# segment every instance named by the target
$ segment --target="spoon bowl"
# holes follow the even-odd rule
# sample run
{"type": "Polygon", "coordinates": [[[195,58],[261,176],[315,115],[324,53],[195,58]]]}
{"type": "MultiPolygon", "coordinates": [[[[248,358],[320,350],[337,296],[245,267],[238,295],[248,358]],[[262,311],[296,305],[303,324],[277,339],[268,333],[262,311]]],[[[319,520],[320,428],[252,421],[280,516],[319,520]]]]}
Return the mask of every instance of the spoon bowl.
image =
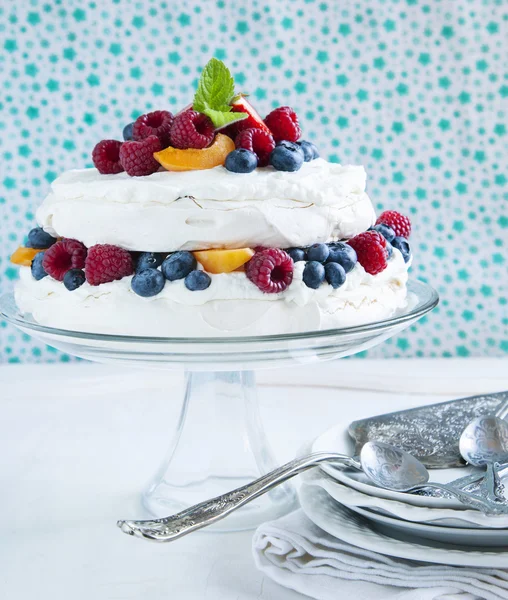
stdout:
{"type": "Polygon", "coordinates": [[[462,456],[468,463],[474,466],[481,466],[493,463],[502,463],[508,461],[508,423],[499,417],[493,416],[483,416],[475,419],[465,429],[460,438],[459,445],[459,449],[462,456]]]}

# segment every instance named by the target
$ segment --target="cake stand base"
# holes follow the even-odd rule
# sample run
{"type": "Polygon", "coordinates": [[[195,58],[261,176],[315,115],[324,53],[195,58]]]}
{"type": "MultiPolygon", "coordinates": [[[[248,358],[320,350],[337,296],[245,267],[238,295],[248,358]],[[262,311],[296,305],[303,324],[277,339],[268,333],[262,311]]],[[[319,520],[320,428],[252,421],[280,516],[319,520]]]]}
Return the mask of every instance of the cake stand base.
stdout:
{"type": "MultiPolygon", "coordinates": [[[[192,505],[222,494],[253,480],[278,466],[269,447],[261,421],[257,399],[254,373],[249,371],[233,372],[197,372],[187,371],[184,401],[180,415],[167,456],[142,498],[143,507],[153,516],[160,518],[180,511],[192,505]]],[[[254,528],[262,522],[276,518],[290,511],[296,504],[296,494],[291,484],[284,484],[247,505],[210,529],[217,531],[236,531],[254,528]]]]}

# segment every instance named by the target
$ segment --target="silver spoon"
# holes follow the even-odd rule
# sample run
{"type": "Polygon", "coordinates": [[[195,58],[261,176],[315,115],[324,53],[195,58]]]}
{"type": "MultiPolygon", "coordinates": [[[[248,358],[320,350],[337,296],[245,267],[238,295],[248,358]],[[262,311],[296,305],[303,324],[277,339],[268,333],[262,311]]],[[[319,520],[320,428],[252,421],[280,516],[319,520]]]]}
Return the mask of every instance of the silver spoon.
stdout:
{"type": "Polygon", "coordinates": [[[508,423],[497,416],[483,416],[475,419],[468,425],[462,434],[459,443],[459,448],[461,455],[467,463],[477,467],[486,466],[485,475],[479,487],[480,494],[488,500],[495,503],[504,500],[502,493],[503,487],[499,479],[498,464],[508,462],[508,423]]]}
{"type": "Polygon", "coordinates": [[[409,453],[382,442],[367,442],[361,450],[360,457],[364,473],[377,485],[383,488],[401,492],[411,492],[429,489],[434,489],[447,492],[469,508],[481,511],[485,514],[495,513],[496,509],[486,500],[443,484],[429,482],[429,473],[424,465],[409,453]]]}

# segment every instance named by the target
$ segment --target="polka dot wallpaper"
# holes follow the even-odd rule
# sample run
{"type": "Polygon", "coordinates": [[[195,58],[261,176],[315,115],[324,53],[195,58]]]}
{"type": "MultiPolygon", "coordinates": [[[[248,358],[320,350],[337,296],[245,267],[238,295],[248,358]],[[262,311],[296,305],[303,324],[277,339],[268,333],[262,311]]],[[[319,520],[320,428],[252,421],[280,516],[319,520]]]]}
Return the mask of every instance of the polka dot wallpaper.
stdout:
{"type": "MultiPolygon", "coordinates": [[[[226,61],[235,76],[238,90],[250,92],[252,101],[262,114],[283,103],[293,106],[300,116],[306,138],[316,142],[323,156],[334,162],[364,164],[369,176],[369,191],[377,209],[399,209],[410,216],[414,224],[414,276],[432,283],[443,298],[438,309],[409,330],[368,352],[368,356],[439,356],[500,355],[508,352],[507,267],[507,190],[508,4],[493,0],[292,0],[146,1],[2,0],[0,10],[0,292],[8,291],[18,274],[7,259],[34,223],[34,212],[55,177],[65,169],[91,166],[90,153],[95,143],[106,136],[120,138],[123,125],[144,112],[161,108],[177,110],[190,102],[200,69],[212,55],[226,61]]],[[[0,362],[70,360],[2,323],[0,329],[0,362]]]]}

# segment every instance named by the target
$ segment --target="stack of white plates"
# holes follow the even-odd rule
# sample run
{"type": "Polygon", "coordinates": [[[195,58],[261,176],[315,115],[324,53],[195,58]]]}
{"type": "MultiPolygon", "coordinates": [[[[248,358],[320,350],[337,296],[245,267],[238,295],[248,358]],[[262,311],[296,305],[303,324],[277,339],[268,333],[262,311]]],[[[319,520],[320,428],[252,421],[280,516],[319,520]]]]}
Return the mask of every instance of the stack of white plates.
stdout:
{"type": "MultiPolygon", "coordinates": [[[[477,566],[494,566],[508,568],[508,515],[485,515],[480,512],[466,508],[455,500],[390,491],[375,486],[363,473],[326,464],[304,474],[300,497],[302,508],[313,521],[332,535],[338,535],[336,524],[340,518],[340,537],[344,540],[344,520],[350,520],[348,541],[357,546],[390,555],[431,562],[477,566]]],[[[352,455],[355,446],[347,433],[348,423],[337,425],[317,438],[307,450],[311,452],[332,451],[352,455]]],[[[452,469],[430,470],[431,481],[447,483],[473,472],[471,467],[452,469]]]]}

